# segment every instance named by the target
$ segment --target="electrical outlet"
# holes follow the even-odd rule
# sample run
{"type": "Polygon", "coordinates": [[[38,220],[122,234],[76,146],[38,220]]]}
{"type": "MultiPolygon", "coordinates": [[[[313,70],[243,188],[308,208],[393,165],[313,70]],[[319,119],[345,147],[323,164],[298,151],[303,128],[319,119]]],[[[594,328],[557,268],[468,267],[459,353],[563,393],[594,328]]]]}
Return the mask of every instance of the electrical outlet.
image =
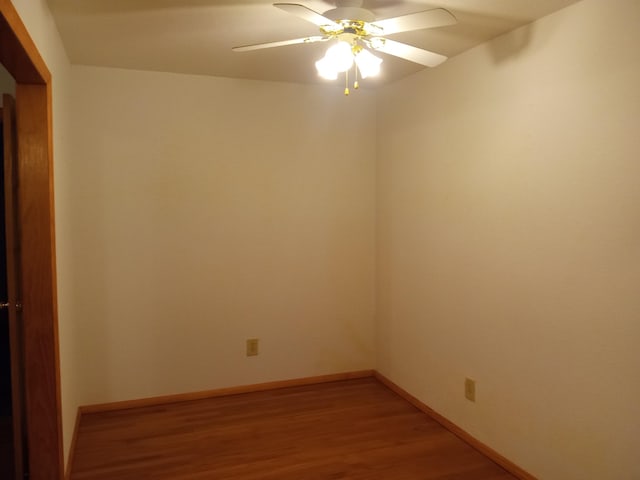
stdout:
{"type": "Polygon", "coordinates": [[[466,377],[465,382],[465,398],[471,402],[475,402],[476,398],[476,385],[475,380],[466,377]]]}
{"type": "Polygon", "coordinates": [[[259,352],[259,339],[255,338],[251,339],[247,339],[246,344],[246,356],[257,356],[259,352]]]}

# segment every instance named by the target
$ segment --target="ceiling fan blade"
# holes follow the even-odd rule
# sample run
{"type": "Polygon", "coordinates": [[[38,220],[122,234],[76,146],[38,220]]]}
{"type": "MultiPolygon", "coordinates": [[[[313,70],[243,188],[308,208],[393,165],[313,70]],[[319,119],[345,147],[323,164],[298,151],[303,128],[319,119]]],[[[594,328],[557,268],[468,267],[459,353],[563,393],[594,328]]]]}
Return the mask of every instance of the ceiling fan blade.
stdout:
{"type": "Polygon", "coordinates": [[[429,10],[415,13],[386,19],[374,22],[373,24],[382,28],[383,34],[387,35],[397,33],[421,29],[432,28],[456,24],[458,20],[448,11],[442,8],[429,10]]]}
{"type": "Polygon", "coordinates": [[[405,59],[429,67],[434,67],[444,62],[449,57],[406,44],[386,39],[375,37],[377,41],[373,42],[376,46],[372,46],[375,50],[405,59]]]}
{"type": "Polygon", "coordinates": [[[332,27],[338,30],[342,28],[337,24],[332,20],[325,17],[319,13],[301,4],[285,3],[274,3],[273,6],[296,16],[302,19],[321,27],[332,27]]]}
{"type": "Polygon", "coordinates": [[[270,48],[303,43],[312,43],[324,41],[329,40],[330,37],[320,36],[313,36],[311,37],[307,37],[288,40],[264,43],[248,45],[233,47],[232,50],[235,51],[240,52],[256,50],[270,48]]]}

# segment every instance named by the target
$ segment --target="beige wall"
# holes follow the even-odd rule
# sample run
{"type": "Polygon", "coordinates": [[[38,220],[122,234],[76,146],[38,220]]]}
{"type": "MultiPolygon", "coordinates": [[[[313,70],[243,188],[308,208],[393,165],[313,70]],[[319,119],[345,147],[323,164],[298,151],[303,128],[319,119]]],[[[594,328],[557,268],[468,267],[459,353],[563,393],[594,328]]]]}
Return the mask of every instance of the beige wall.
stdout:
{"type": "Polygon", "coordinates": [[[70,65],[53,19],[45,0],[11,0],[52,74],[53,102],[54,189],[55,196],[57,276],[60,350],[65,458],[68,452],[78,404],[76,376],[74,370],[76,366],[70,360],[75,340],[72,326],[74,322],[73,307],[70,303],[70,291],[73,285],[70,276],[70,265],[73,261],[68,225],[70,210],[69,183],[71,179],[71,164],[68,152],[69,142],[67,109],[70,65]]]}
{"type": "Polygon", "coordinates": [[[83,341],[75,356],[84,404],[114,401],[370,368],[374,367],[373,314],[375,115],[373,96],[367,91],[344,100],[340,90],[252,81],[74,66],[72,112],[74,173],[73,198],[74,277],[79,285],[74,300],[79,317],[75,335],[83,341]],[[258,336],[262,344],[259,357],[245,357],[245,339],[258,336]]]}
{"type": "Polygon", "coordinates": [[[462,55],[433,70],[418,74],[380,91],[378,117],[378,368],[394,381],[482,441],[544,480],[640,479],[638,440],[640,436],[640,358],[637,345],[640,338],[640,145],[638,123],[640,116],[640,2],[633,0],[586,0],[462,55]],[[477,403],[470,403],[463,398],[464,377],[477,380],[477,403]]]}

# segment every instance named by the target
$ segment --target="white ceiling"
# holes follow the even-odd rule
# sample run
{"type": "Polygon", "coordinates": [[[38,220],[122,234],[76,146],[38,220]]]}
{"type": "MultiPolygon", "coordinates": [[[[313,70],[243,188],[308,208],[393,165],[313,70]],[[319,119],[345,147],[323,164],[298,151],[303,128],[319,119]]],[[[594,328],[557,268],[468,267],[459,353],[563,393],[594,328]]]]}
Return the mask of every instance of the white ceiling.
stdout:
{"type": "MultiPolygon", "coordinates": [[[[319,34],[316,26],[274,7],[271,0],[48,0],[70,59],[72,63],[135,69],[278,81],[309,83],[321,81],[315,73],[314,62],[323,55],[326,44],[303,44],[241,53],[230,50],[232,46],[289,39],[319,34]]],[[[396,34],[390,38],[451,57],[499,35],[567,6],[577,0],[441,0],[437,2],[417,0],[364,0],[364,7],[373,11],[378,19],[387,18],[437,7],[446,8],[458,18],[458,25],[396,34]]],[[[385,55],[384,59],[382,76],[374,82],[367,78],[368,85],[391,82],[426,67],[385,55]]],[[[333,3],[316,0],[283,0],[302,4],[321,13],[334,7],[333,3]]]]}

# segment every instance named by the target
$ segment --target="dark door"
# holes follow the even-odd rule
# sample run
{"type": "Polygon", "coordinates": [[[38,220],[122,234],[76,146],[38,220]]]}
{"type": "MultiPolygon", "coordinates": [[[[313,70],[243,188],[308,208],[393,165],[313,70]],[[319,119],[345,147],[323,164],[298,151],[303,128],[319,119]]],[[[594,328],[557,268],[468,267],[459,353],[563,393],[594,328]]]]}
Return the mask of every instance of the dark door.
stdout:
{"type": "Polygon", "coordinates": [[[7,443],[6,456],[3,460],[7,463],[7,478],[23,479],[24,474],[26,443],[24,435],[25,430],[23,378],[24,374],[23,349],[23,335],[21,318],[19,264],[19,233],[17,229],[17,204],[16,200],[17,184],[17,160],[15,101],[10,95],[4,94],[3,98],[2,115],[2,142],[3,164],[1,184],[3,188],[0,229],[1,263],[3,267],[0,276],[0,308],[3,332],[0,336],[6,342],[3,346],[3,390],[9,390],[3,393],[3,413],[9,414],[9,419],[3,421],[7,443]]]}

